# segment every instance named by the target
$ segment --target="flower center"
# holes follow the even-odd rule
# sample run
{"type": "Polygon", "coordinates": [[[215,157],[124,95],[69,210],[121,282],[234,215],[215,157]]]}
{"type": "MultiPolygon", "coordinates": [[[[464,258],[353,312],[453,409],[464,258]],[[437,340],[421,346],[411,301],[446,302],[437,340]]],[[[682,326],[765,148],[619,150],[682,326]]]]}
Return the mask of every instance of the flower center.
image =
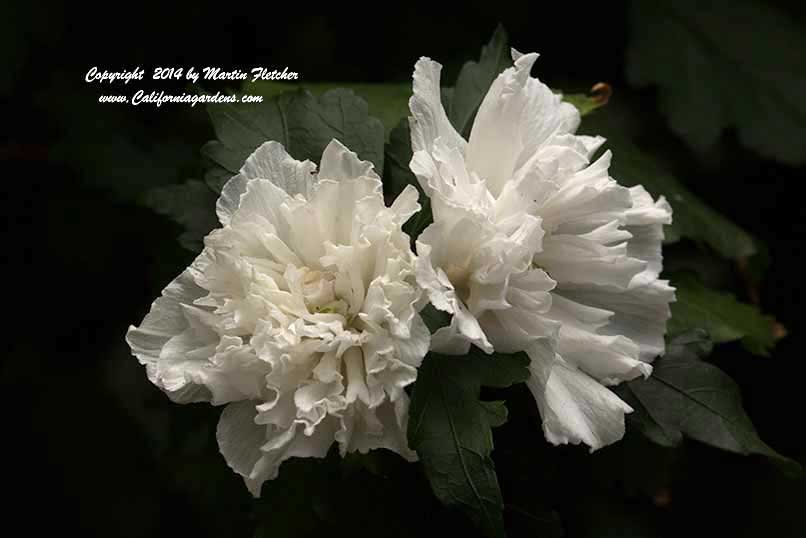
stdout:
{"type": "Polygon", "coordinates": [[[338,314],[348,319],[350,318],[349,311],[349,303],[336,292],[336,275],[332,271],[304,268],[305,275],[302,281],[302,291],[304,302],[310,313],[333,314],[338,314]]]}
{"type": "Polygon", "coordinates": [[[444,269],[445,272],[454,288],[457,295],[462,301],[466,301],[470,292],[469,285],[470,272],[467,267],[454,264],[448,264],[444,269]]]}

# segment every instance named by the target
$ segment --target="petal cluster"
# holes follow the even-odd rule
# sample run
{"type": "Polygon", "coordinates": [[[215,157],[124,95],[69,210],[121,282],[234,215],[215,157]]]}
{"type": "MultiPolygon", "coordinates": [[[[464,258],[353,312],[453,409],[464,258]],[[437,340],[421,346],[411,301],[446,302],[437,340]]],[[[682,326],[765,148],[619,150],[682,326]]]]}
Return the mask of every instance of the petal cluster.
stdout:
{"type": "Polygon", "coordinates": [[[663,226],[671,222],[671,208],[662,197],[656,201],[640,186],[625,188],[608,175],[611,152],[591,160],[605,139],[574,134],[580,122],[578,110],[529,74],[537,55],[513,52],[514,66],[505,70],[492,84],[477,113],[468,141],[451,126],[440,98],[440,64],[423,57],[416,63],[410,108],[413,157],[410,166],[431,201],[434,222],[417,238],[417,278],[435,307],[452,315],[450,324],[433,334],[432,348],[445,354],[465,354],[472,344],[489,353],[526,351],[531,359],[530,387],[540,409],[546,438],[555,443],[584,443],[595,449],[620,439],[624,432],[624,414],[633,410],[605,387],[652,372],[651,361],[664,351],[664,333],[675,291],[661,279],[663,226]]]}
{"type": "Polygon", "coordinates": [[[291,457],[324,457],[335,441],[342,453],[385,447],[409,459],[417,458],[406,442],[408,399],[403,388],[415,381],[418,367],[429,348],[430,334],[416,310],[422,296],[415,279],[415,257],[401,225],[419,209],[416,189],[410,187],[388,208],[384,202],[381,183],[372,166],[334,140],[324,150],[319,169],[310,161],[296,162],[277,141],[264,143],[247,160],[240,172],[225,185],[216,208],[222,226],[206,236],[204,250],[180,276],[167,286],[139,327],[130,327],[126,339],[152,381],[178,403],[203,401],[225,406],[217,429],[220,448],[229,465],[243,477],[252,494],[258,495],[263,481],[276,477],[280,463],[291,457]]]}

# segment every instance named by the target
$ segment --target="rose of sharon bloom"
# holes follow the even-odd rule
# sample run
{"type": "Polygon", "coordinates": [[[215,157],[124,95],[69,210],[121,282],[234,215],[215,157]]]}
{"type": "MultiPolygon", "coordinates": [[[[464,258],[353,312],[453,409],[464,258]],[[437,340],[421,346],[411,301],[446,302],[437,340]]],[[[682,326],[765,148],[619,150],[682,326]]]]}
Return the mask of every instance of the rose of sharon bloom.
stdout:
{"type": "Polygon", "coordinates": [[[584,442],[593,450],[620,439],[624,433],[624,414],[633,410],[605,386],[652,373],[650,362],[663,351],[665,327],[675,290],[658,277],[661,270],[662,225],[671,223],[671,208],[663,198],[655,202],[641,186],[626,189],[609,176],[610,151],[593,162],[589,160],[605,139],[574,134],[580,122],[579,112],[529,74],[538,54],[522,55],[513,50],[514,66],[504,71],[492,84],[479,109],[467,142],[448,121],[440,99],[440,64],[422,57],[415,66],[410,120],[413,154],[410,166],[431,201],[434,221],[418,238],[417,278],[435,307],[452,315],[451,324],[432,335],[432,350],[447,354],[465,354],[471,344],[489,353],[526,351],[531,359],[529,387],[538,403],[547,440],[555,444],[584,442]]]}
{"type": "Polygon", "coordinates": [[[400,228],[419,208],[416,188],[407,188],[389,208],[384,203],[381,183],[370,162],[364,162],[334,139],[325,149],[318,175],[314,163],[295,161],[278,142],[265,142],[247,160],[240,172],[225,185],[216,208],[222,226],[205,237],[205,248],[188,269],[167,286],[139,327],[130,327],[126,338],[134,354],[146,367],[148,378],[177,403],[206,401],[214,405],[228,404],[221,415],[217,435],[221,452],[232,469],[243,476],[250,491],[257,497],[264,481],[274,478],[282,461],[292,457],[324,457],[335,440],[342,454],[384,447],[410,460],[417,459],[406,440],[408,398],[403,388],[416,380],[417,369],[429,347],[430,334],[415,308],[422,292],[416,285],[410,239],[400,228]]]}

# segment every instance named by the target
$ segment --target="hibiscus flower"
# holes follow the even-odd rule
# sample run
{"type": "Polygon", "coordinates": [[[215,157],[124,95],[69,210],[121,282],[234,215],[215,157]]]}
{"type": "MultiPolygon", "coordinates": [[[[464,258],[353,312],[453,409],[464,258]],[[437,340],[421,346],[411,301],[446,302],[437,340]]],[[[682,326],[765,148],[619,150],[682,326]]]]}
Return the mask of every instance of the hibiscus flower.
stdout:
{"type": "Polygon", "coordinates": [[[625,414],[633,410],[606,387],[652,373],[651,361],[663,352],[665,331],[675,291],[661,278],[663,225],[671,223],[671,208],[662,197],[655,202],[642,186],[625,187],[609,176],[610,151],[591,161],[605,139],[574,134],[580,122],[579,112],[529,73],[538,55],[513,53],[514,65],[496,77],[478,110],[468,140],[455,131],[443,108],[440,92],[440,64],[422,57],[415,66],[410,121],[413,155],[410,166],[431,202],[434,221],[417,239],[417,278],[434,307],[451,315],[451,323],[432,335],[432,349],[444,354],[466,354],[472,344],[488,353],[525,351],[531,359],[529,387],[539,405],[546,439],[555,444],[584,442],[593,450],[623,438],[625,414]]]}
{"type": "Polygon", "coordinates": [[[246,161],[240,172],[225,185],[216,208],[222,226],[206,236],[204,250],[183,273],[167,286],[139,327],[130,327],[126,338],[134,354],[145,366],[149,379],[178,403],[203,402],[226,406],[219,421],[217,436],[222,455],[257,497],[264,481],[274,478],[281,463],[291,457],[324,457],[335,442],[342,454],[384,447],[410,460],[417,458],[406,440],[408,398],[403,388],[415,381],[418,367],[429,348],[429,333],[415,307],[420,301],[409,237],[400,228],[419,208],[416,188],[407,188],[389,208],[384,203],[381,182],[371,163],[363,161],[334,139],[324,151],[318,174],[314,163],[295,161],[278,142],[265,142],[246,161]]]}

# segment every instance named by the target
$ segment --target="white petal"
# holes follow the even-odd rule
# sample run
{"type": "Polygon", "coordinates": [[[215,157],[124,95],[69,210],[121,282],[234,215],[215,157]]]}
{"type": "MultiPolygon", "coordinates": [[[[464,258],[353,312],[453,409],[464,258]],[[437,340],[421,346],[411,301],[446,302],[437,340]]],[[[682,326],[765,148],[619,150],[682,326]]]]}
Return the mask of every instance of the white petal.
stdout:
{"type": "Polygon", "coordinates": [[[419,367],[430,346],[431,335],[429,330],[419,314],[414,316],[411,325],[410,334],[408,338],[404,338],[395,339],[395,344],[402,362],[411,365],[415,367],[419,367]]]}
{"type": "Polygon", "coordinates": [[[577,140],[581,142],[584,146],[586,150],[586,157],[590,158],[594,155],[599,148],[606,142],[605,138],[601,136],[596,136],[576,135],[577,140]]]}
{"type": "Polygon", "coordinates": [[[416,276],[418,284],[426,293],[428,300],[439,310],[452,314],[454,310],[453,304],[455,295],[454,287],[443,270],[435,266],[434,261],[430,258],[433,250],[432,241],[440,237],[435,228],[436,224],[431,224],[421,234],[417,241],[417,247],[418,257],[415,263],[416,276]]]}
{"type": "Polygon", "coordinates": [[[222,225],[228,224],[233,213],[239,207],[241,197],[246,191],[246,186],[249,181],[256,178],[267,179],[290,195],[301,194],[306,197],[310,194],[312,187],[316,183],[315,165],[307,160],[302,162],[295,160],[288,154],[280,143],[269,140],[256,149],[248,158],[238,174],[225,184],[216,206],[217,214],[222,225]]]}
{"type": "Polygon", "coordinates": [[[552,297],[551,310],[546,314],[561,323],[557,350],[567,362],[578,367],[585,372],[606,385],[611,385],[643,375],[647,378],[652,370],[650,365],[639,360],[640,345],[621,335],[616,336],[600,334],[600,330],[608,324],[613,316],[613,312],[595,308],[577,303],[555,293],[552,297]]]}
{"type": "Polygon", "coordinates": [[[605,385],[614,385],[626,380],[630,380],[640,376],[648,377],[653,368],[648,364],[639,360],[639,346],[631,340],[621,335],[615,336],[600,335],[575,328],[565,323],[560,330],[558,350],[567,362],[576,366],[605,385]]]}
{"type": "Polygon", "coordinates": [[[466,211],[477,212],[484,212],[493,206],[494,200],[485,183],[475,174],[468,171],[463,154],[459,148],[451,146],[442,138],[436,138],[430,151],[423,150],[415,152],[410,164],[411,170],[416,176],[425,193],[432,198],[432,210],[435,220],[442,221],[447,217],[442,209],[460,208],[466,211]]]}
{"type": "Polygon", "coordinates": [[[139,327],[130,326],[126,336],[127,343],[131,346],[133,352],[143,364],[152,364],[156,362],[165,343],[172,337],[181,333],[187,328],[188,324],[181,307],[182,304],[193,304],[194,300],[206,294],[206,290],[197,286],[189,272],[184,271],[162,291],[162,296],[152,303],[150,310],[139,327]]]}
{"type": "MultiPolygon", "coordinates": [[[[230,468],[248,480],[258,462],[264,456],[260,449],[266,442],[267,429],[266,425],[257,425],[254,420],[257,413],[254,402],[242,401],[227,405],[222,413],[218,423],[216,435],[220,451],[230,468]]],[[[259,483],[256,490],[259,492],[259,483]]]]}
{"type": "MultiPolygon", "coordinates": [[[[378,213],[385,211],[381,181],[371,169],[371,163],[366,167],[359,161],[348,158],[341,160],[331,157],[328,166],[336,178],[325,177],[323,172],[305,212],[301,211],[295,213],[302,216],[301,221],[295,221],[300,229],[316,225],[317,229],[315,238],[306,231],[299,235],[304,239],[310,238],[321,242],[329,241],[335,244],[349,245],[356,242],[358,230],[379,217],[378,213]],[[336,169],[340,166],[353,166],[355,170],[336,169]],[[365,174],[354,178],[348,178],[352,173],[365,174]]],[[[335,140],[329,147],[335,147],[335,140]]],[[[343,158],[346,153],[339,153],[343,158]]]]}
{"type": "Polygon", "coordinates": [[[554,136],[573,132],[579,124],[579,115],[575,107],[562,102],[562,98],[537,80],[529,77],[531,68],[537,58],[537,53],[519,55],[513,67],[507,69],[496,78],[481,104],[473,125],[467,149],[467,166],[485,180],[494,196],[498,196],[506,182],[514,176],[515,171],[528,161],[542,144],[554,136]]]}
{"type": "Polygon", "coordinates": [[[340,431],[336,435],[342,455],[356,451],[366,454],[369,450],[384,448],[397,453],[409,461],[417,461],[417,454],[408,447],[407,437],[408,411],[409,404],[408,397],[404,394],[395,402],[386,402],[374,409],[369,409],[361,404],[352,406],[342,420],[342,425],[340,431]]]}
{"type": "Polygon", "coordinates": [[[485,312],[479,319],[495,350],[507,353],[511,353],[529,349],[539,341],[555,341],[561,325],[547,316],[552,304],[552,297],[549,292],[557,285],[543,270],[535,269],[514,276],[510,279],[507,291],[507,301],[512,308],[485,312]]]}
{"type": "Polygon", "coordinates": [[[254,217],[264,219],[272,225],[281,239],[285,241],[289,234],[289,227],[283,206],[289,201],[289,195],[270,180],[259,178],[248,181],[245,191],[240,195],[240,204],[231,215],[231,219],[253,220],[254,217]]]}
{"type": "Polygon", "coordinates": [[[556,234],[549,237],[543,242],[544,250],[535,257],[535,263],[546,269],[549,274],[562,285],[566,283],[591,283],[609,285],[623,289],[627,289],[634,276],[646,269],[647,263],[627,256],[627,243],[622,243],[611,246],[602,245],[593,239],[582,236],[566,234],[556,234]]]}
{"type": "Polygon", "coordinates": [[[419,199],[419,192],[415,186],[408,184],[393,202],[390,208],[398,217],[400,224],[407,222],[411,216],[421,210],[421,206],[418,201],[419,199]]]}
{"type": "Polygon", "coordinates": [[[372,163],[368,161],[363,161],[359,159],[356,153],[351,151],[347,148],[337,139],[333,139],[326,147],[323,153],[319,170],[319,178],[339,181],[347,179],[356,179],[362,177],[370,177],[379,179],[372,163]]]}
{"type": "Polygon", "coordinates": [[[413,75],[413,94],[409,101],[409,107],[412,115],[410,122],[412,141],[412,148],[415,153],[419,151],[431,151],[436,138],[441,138],[448,147],[460,149],[463,154],[466,143],[453,127],[447,117],[441,101],[440,76],[442,65],[423,56],[417,61],[413,75]]]}
{"type": "Polygon", "coordinates": [[[494,80],[480,106],[475,118],[468,145],[467,158],[469,167],[487,182],[494,195],[499,193],[506,181],[513,176],[516,163],[523,149],[524,144],[521,118],[527,115],[529,97],[526,87],[532,65],[538,57],[533,53],[528,55],[521,55],[515,62],[515,66],[507,69],[494,80]]]}
{"type": "Polygon", "coordinates": [[[277,477],[281,464],[289,458],[325,458],[334,441],[336,426],[336,420],[330,417],[325,423],[321,425],[310,435],[303,434],[301,425],[295,425],[288,430],[270,433],[265,444],[261,448],[263,454],[250,475],[245,481],[248,488],[255,498],[259,496],[262,484],[267,480],[272,480],[277,477]]]}
{"type": "Polygon", "coordinates": [[[554,233],[571,234],[585,234],[602,225],[615,221],[623,224],[626,218],[626,212],[633,206],[629,189],[620,186],[607,175],[607,169],[609,165],[610,154],[606,152],[600,159],[583,170],[564,178],[557,178],[561,183],[558,189],[550,195],[537,211],[542,218],[546,229],[554,233]]]}
{"type": "Polygon", "coordinates": [[[238,337],[223,335],[216,349],[216,353],[210,360],[214,367],[210,380],[206,385],[212,392],[211,404],[216,405],[236,401],[261,398],[265,393],[265,377],[269,372],[269,366],[258,358],[251,346],[243,344],[242,339],[238,337]]]}
{"type": "Polygon", "coordinates": [[[632,237],[628,244],[628,256],[648,262],[646,270],[635,279],[634,286],[649,282],[657,278],[662,269],[662,242],[664,238],[663,225],[670,224],[672,220],[672,208],[662,195],[655,203],[648,192],[641,185],[629,189],[633,200],[633,208],[626,213],[626,230],[630,232],[632,237]]]}
{"type": "Polygon", "coordinates": [[[607,389],[586,374],[569,365],[559,358],[553,361],[547,377],[545,364],[546,358],[532,354],[533,365],[529,367],[532,374],[527,383],[537,402],[543,419],[543,429],[547,439],[554,444],[577,444],[583,441],[593,451],[619,440],[623,437],[625,429],[624,414],[632,412],[632,408],[607,389]]]}
{"type": "Polygon", "coordinates": [[[227,463],[234,471],[241,475],[253,496],[258,497],[264,482],[275,478],[283,461],[293,457],[309,457],[324,458],[335,437],[336,420],[331,420],[309,436],[302,433],[302,428],[295,424],[285,430],[277,430],[255,423],[256,414],[255,402],[243,401],[228,405],[222,414],[217,427],[217,437],[219,448],[227,463]]]}
{"type": "Polygon", "coordinates": [[[665,348],[664,337],[667,322],[671,315],[669,304],[675,300],[674,288],[670,287],[665,280],[655,280],[647,284],[622,290],[604,286],[586,285],[566,285],[560,292],[564,297],[585,305],[608,310],[614,312],[607,325],[602,328],[601,334],[622,335],[640,345],[640,360],[649,361],[662,354],[665,348]]]}
{"type": "Polygon", "coordinates": [[[629,226],[636,226],[658,224],[671,224],[672,220],[672,208],[662,195],[657,202],[653,201],[651,195],[647,192],[643,186],[639,185],[629,188],[632,201],[632,208],[626,214],[626,224],[629,226]]]}
{"type": "Polygon", "coordinates": [[[470,344],[474,344],[488,354],[493,352],[493,348],[475,316],[470,313],[460,300],[456,299],[454,305],[455,310],[449,326],[438,329],[433,335],[431,341],[431,349],[436,352],[445,354],[460,355],[468,353],[470,344]]]}
{"type": "MultiPolygon", "coordinates": [[[[165,346],[173,339],[187,333],[191,337],[190,324],[185,308],[207,293],[194,282],[190,272],[186,270],[173,281],[162,291],[162,295],[153,303],[149,312],[138,327],[130,326],[127,332],[126,339],[133,353],[146,368],[149,380],[164,390],[172,400],[181,403],[210,400],[211,394],[206,388],[193,383],[188,376],[183,375],[183,357],[171,358],[172,364],[166,366],[161,360],[165,346]]],[[[189,347],[196,349],[206,347],[210,343],[205,340],[195,344],[188,342],[189,347]]],[[[194,370],[197,366],[191,365],[194,370]]]]}
{"type": "MultiPolygon", "coordinates": [[[[432,246],[429,241],[440,239],[439,227],[433,223],[421,234],[417,244],[418,256],[416,267],[418,284],[424,289],[433,305],[438,309],[453,315],[450,326],[442,328],[435,332],[431,340],[431,349],[440,353],[451,354],[466,354],[471,342],[490,354],[493,349],[476,318],[467,308],[459,297],[448,276],[441,267],[434,267],[431,260],[432,246]]],[[[455,259],[458,263],[462,263],[460,252],[464,250],[454,243],[455,254],[447,249],[447,244],[440,254],[455,259]]],[[[474,236],[470,235],[461,236],[472,240],[474,236]]]]}

